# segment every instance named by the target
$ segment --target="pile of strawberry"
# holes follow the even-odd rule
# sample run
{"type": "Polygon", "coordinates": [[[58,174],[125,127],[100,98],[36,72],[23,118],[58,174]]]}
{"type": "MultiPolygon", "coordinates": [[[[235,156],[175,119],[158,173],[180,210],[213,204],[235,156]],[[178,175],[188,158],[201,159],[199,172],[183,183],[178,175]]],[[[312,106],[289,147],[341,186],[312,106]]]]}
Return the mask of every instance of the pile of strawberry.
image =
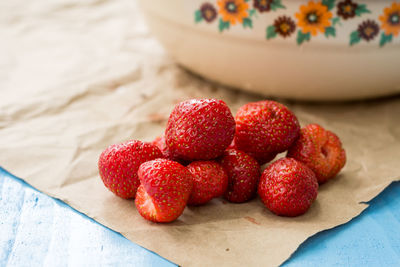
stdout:
{"type": "Polygon", "coordinates": [[[316,124],[310,124],[301,129],[297,118],[286,106],[274,101],[264,101],[249,103],[241,107],[234,118],[229,108],[223,101],[214,99],[193,99],[177,104],[170,115],[164,137],[157,138],[151,143],[134,140],[108,147],[100,156],[98,165],[100,175],[106,187],[119,197],[127,199],[135,198],[135,204],[139,212],[145,219],[156,222],[171,222],[180,216],[187,205],[202,205],[214,198],[222,196],[230,202],[239,203],[248,201],[256,196],[257,192],[265,206],[275,214],[283,216],[297,216],[306,212],[316,198],[319,185],[336,176],[345,164],[346,159],[345,152],[339,139],[336,135],[316,124]],[[286,157],[269,164],[261,174],[261,165],[273,160],[277,154],[288,150],[286,157]]]}

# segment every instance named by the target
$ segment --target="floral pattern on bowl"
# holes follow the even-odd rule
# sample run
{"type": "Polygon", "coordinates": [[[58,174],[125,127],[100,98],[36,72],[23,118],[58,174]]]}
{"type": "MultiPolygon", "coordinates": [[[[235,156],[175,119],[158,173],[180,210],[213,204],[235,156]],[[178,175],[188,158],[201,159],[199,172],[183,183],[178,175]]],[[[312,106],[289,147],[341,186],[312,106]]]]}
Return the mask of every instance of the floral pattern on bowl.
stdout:
{"type": "MultiPolygon", "coordinates": [[[[366,19],[359,23],[357,28],[353,30],[349,36],[348,44],[351,46],[355,45],[363,41],[368,43],[379,37],[379,44],[381,48],[398,36],[400,31],[400,1],[394,1],[391,5],[384,8],[381,14],[373,14],[366,4],[362,4],[354,0],[321,0],[319,1],[308,1],[306,4],[300,5],[298,11],[294,14],[281,14],[276,17],[271,25],[266,25],[265,36],[266,40],[270,40],[278,37],[286,38],[296,34],[296,44],[301,45],[312,40],[312,38],[319,35],[323,35],[327,38],[335,38],[339,27],[343,27],[347,22],[357,17],[361,17],[365,14],[369,14],[376,15],[374,19],[366,19]]],[[[242,24],[243,28],[253,29],[253,21],[264,13],[276,11],[280,9],[285,10],[284,0],[218,0],[214,3],[208,2],[203,3],[194,13],[195,23],[205,22],[211,24],[218,19],[218,29],[221,33],[230,29],[230,27],[242,24]]]]}

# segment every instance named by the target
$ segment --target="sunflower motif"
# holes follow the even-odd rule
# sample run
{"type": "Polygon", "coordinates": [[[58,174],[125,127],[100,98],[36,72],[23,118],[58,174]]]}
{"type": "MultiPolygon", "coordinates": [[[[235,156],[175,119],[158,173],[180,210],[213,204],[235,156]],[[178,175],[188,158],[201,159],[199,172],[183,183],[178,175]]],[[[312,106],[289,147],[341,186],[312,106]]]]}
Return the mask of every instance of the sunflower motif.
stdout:
{"type": "Polygon", "coordinates": [[[387,36],[388,35],[392,34],[392,35],[396,36],[399,34],[400,30],[400,3],[393,3],[390,7],[386,7],[383,14],[378,18],[381,22],[381,27],[387,36]]]}
{"type": "Polygon", "coordinates": [[[217,16],[217,12],[213,5],[209,3],[205,3],[201,5],[200,10],[202,18],[206,21],[210,23],[210,22],[214,21],[217,16]]]}
{"type": "Polygon", "coordinates": [[[353,2],[352,0],[346,0],[338,3],[337,8],[337,14],[340,18],[341,17],[346,20],[347,19],[352,18],[356,16],[356,10],[358,6],[358,4],[353,2]]]}
{"type": "Polygon", "coordinates": [[[325,33],[325,28],[331,26],[331,22],[332,14],[328,9],[328,7],[324,5],[320,2],[315,3],[314,1],[309,1],[307,5],[300,5],[300,11],[294,15],[298,20],[297,24],[302,30],[303,34],[311,33],[311,35],[316,36],[318,32],[325,33]]]}
{"type": "Polygon", "coordinates": [[[274,24],[275,32],[277,33],[283,37],[285,38],[289,36],[295,31],[296,27],[295,22],[290,17],[286,16],[280,16],[275,20],[273,26],[274,24]]]}
{"type": "Polygon", "coordinates": [[[223,21],[228,22],[234,26],[237,22],[242,23],[244,19],[248,17],[248,9],[249,7],[247,3],[243,0],[218,0],[219,12],[221,14],[222,18],[223,21]]]}
{"type": "Polygon", "coordinates": [[[254,0],[253,4],[254,8],[258,10],[260,12],[268,12],[271,8],[271,4],[272,4],[274,0],[254,0]]]}
{"type": "Polygon", "coordinates": [[[366,20],[359,25],[357,30],[360,38],[365,40],[369,42],[371,40],[372,40],[378,35],[379,31],[379,26],[375,21],[371,20],[366,20]]]}

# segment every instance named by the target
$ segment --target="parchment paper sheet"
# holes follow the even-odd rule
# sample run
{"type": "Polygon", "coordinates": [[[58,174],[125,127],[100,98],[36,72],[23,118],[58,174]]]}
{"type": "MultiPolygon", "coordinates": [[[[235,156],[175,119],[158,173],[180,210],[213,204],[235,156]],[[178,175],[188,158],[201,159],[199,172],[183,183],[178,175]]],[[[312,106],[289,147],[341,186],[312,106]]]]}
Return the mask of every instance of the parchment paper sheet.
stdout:
{"type": "Polygon", "coordinates": [[[259,266],[278,265],[288,258],[305,239],[320,231],[347,222],[367,207],[361,202],[370,200],[392,182],[400,178],[400,98],[395,98],[361,103],[325,104],[287,103],[297,114],[302,124],[316,122],[335,132],[340,136],[347,151],[348,163],[337,179],[321,186],[317,200],[306,215],[295,218],[285,218],[272,215],[257,199],[245,204],[231,204],[215,199],[209,205],[187,209],[177,222],[163,225],[150,223],[142,219],[136,211],[133,202],[117,198],[103,187],[97,171],[97,158],[106,145],[131,139],[151,140],[162,133],[168,115],[177,101],[195,97],[211,97],[224,99],[235,112],[243,103],[263,99],[259,96],[250,95],[211,84],[181,69],[169,59],[145,27],[135,2],[131,0],[78,0],[38,1],[8,0],[0,2],[0,165],[42,191],[62,200],[101,223],[121,233],[131,240],[183,266],[259,266]]]}

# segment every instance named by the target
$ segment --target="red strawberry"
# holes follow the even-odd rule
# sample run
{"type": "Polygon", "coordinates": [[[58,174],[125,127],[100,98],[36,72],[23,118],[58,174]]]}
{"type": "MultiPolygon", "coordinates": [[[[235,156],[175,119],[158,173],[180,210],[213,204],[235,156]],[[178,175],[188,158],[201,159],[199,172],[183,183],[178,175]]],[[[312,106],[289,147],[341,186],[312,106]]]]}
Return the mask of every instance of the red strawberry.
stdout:
{"type": "MultiPolygon", "coordinates": [[[[257,160],[257,162],[261,165],[262,165],[273,160],[276,157],[277,153],[265,154],[262,155],[258,154],[258,156],[260,157],[256,158],[257,154],[257,153],[250,152],[246,152],[246,154],[247,154],[253,158],[257,160]]],[[[235,143],[235,138],[227,149],[238,149],[235,143]]]]}
{"type": "Polygon", "coordinates": [[[290,146],[298,137],[300,128],[299,123],[295,115],[286,107],[278,102],[266,100],[247,104],[241,107],[238,111],[235,118],[236,124],[235,143],[237,148],[253,156],[261,164],[265,163],[269,160],[274,158],[276,154],[287,150],[290,146]]]}
{"type": "Polygon", "coordinates": [[[193,179],[192,175],[185,167],[178,163],[167,159],[157,159],[142,164],[138,170],[138,174],[141,184],[138,190],[135,204],[140,214],[146,219],[155,222],[170,222],[178,218],[182,213],[186,205],[192,189],[193,179]]]}
{"type": "Polygon", "coordinates": [[[323,183],[336,176],[338,172],[342,169],[346,162],[346,154],[343,148],[340,140],[333,132],[326,130],[317,124],[310,124],[301,129],[300,137],[289,150],[287,156],[294,158],[302,162],[315,172],[317,178],[319,183],[323,183]]]}
{"type": "Polygon", "coordinates": [[[245,153],[239,150],[233,149],[229,149],[225,151],[223,156],[221,160],[221,164],[224,169],[228,175],[228,186],[227,190],[223,196],[229,201],[239,203],[247,201],[254,197],[257,190],[257,186],[260,175],[260,167],[256,160],[245,153]]]}
{"type": "Polygon", "coordinates": [[[164,136],[159,136],[155,138],[151,143],[153,145],[157,146],[160,150],[162,153],[165,148],[165,141],[164,136]]]}
{"type": "Polygon", "coordinates": [[[159,148],[162,153],[166,159],[175,160],[175,159],[172,154],[168,149],[165,143],[165,139],[164,136],[158,136],[160,137],[156,137],[151,143],[159,148]]]}
{"type": "Polygon", "coordinates": [[[318,183],[314,173],[304,164],[291,158],[283,158],[274,162],[267,167],[262,174],[258,188],[258,193],[262,201],[269,210],[278,215],[287,216],[291,217],[300,215],[306,212],[317,197],[318,189],[318,183]]]}
{"type": "Polygon", "coordinates": [[[216,158],[222,154],[232,141],[235,131],[235,122],[230,110],[223,100],[207,99],[201,99],[199,100],[193,99],[177,104],[170,115],[165,133],[166,144],[171,152],[175,155],[184,160],[207,160],[216,158]]]}
{"type": "Polygon", "coordinates": [[[218,197],[223,195],[227,188],[228,182],[228,177],[221,165],[216,162],[212,161],[196,161],[188,165],[187,168],[192,174],[194,178],[194,180],[192,192],[188,201],[188,205],[198,205],[205,204],[213,198],[218,197]]]}
{"type": "Polygon", "coordinates": [[[132,140],[124,143],[111,145],[103,151],[99,158],[98,165],[100,175],[105,186],[111,191],[118,196],[125,199],[134,198],[138,187],[140,183],[137,172],[141,164],[147,161],[162,157],[162,153],[156,146],[136,140],[132,140]]]}

